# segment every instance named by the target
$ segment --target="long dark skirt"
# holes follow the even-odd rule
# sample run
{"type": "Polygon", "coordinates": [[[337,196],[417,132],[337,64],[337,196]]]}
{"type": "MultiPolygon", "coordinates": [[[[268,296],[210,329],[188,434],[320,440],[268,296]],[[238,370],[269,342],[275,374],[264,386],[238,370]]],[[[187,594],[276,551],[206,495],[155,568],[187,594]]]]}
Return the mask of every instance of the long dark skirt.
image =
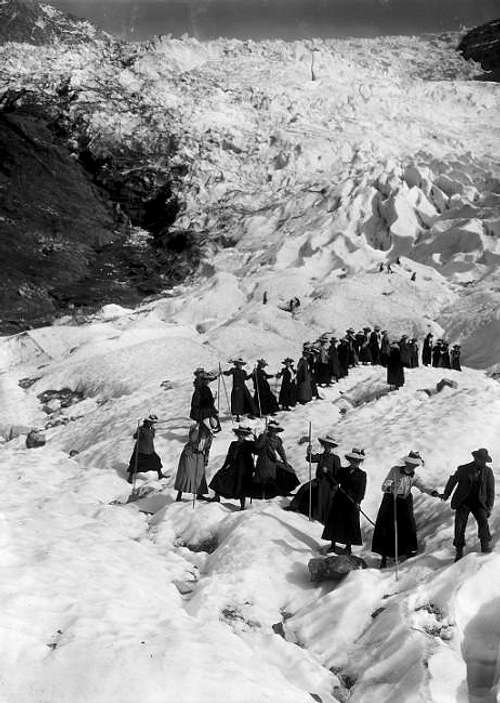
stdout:
{"type": "Polygon", "coordinates": [[[338,490],[333,497],[323,533],[322,538],[348,545],[362,545],[360,522],[360,515],[359,511],[346,495],[338,490]]]}
{"type": "Polygon", "coordinates": [[[318,384],[331,384],[331,372],[329,363],[318,362],[316,369],[316,379],[318,384]]]}
{"type": "Polygon", "coordinates": [[[279,398],[279,402],[282,407],[294,407],[297,402],[297,389],[295,381],[286,381],[283,379],[280,391],[279,398]]]}
{"type": "Polygon", "coordinates": [[[230,465],[222,468],[216,472],[209,485],[214,492],[223,497],[229,499],[237,499],[252,495],[252,467],[246,468],[242,462],[235,462],[230,465]]]}
{"type": "Polygon", "coordinates": [[[249,414],[253,415],[257,415],[258,411],[248,388],[244,385],[233,387],[231,394],[231,413],[236,416],[249,414]]]}
{"type": "Polygon", "coordinates": [[[336,490],[328,480],[324,479],[320,480],[315,479],[302,485],[297,492],[288,508],[289,510],[300,513],[307,516],[309,515],[309,488],[311,485],[311,498],[312,518],[324,524],[326,523],[331,502],[336,490]]]}
{"type": "MultiPolygon", "coordinates": [[[[392,493],[385,493],[377,515],[372,542],[372,551],[384,556],[394,558],[395,554],[394,531],[394,498],[392,493]]],[[[397,497],[396,503],[398,546],[398,557],[417,550],[417,542],[416,525],[413,510],[413,498],[410,493],[407,498],[397,497]]]]}
{"type": "Polygon", "coordinates": [[[253,498],[262,498],[269,499],[278,496],[287,496],[298,486],[300,482],[293,469],[280,462],[276,462],[276,470],[273,477],[270,476],[265,482],[258,482],[254,481],[252,485],[251,494],[253,498]]]}
{"type": "MultiPolygon", "coordinates": [[[[139,453],[137,457],[137,473],[152,471],[157,472],[161,470],[162,464],[160,457],[156,453],[148,454],[139,453]]],[[[129,464],[128,473],[132,474],[136,472],[136,449],[134,448],[129,464]]]]}

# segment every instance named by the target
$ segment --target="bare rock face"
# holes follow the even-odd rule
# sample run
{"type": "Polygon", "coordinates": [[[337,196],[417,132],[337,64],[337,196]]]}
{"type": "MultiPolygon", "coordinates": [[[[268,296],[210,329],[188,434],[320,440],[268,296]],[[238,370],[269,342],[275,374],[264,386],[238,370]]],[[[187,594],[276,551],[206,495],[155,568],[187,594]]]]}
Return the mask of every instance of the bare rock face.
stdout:
{"type": "Polygon", "coordinates": [[[7,0],[0,4],[0,44],[7,42],[22,42],[39,45],[50,43],[56,39],[73,43],[86,41],[90,39],[107,36],[103,32],[99,31],[88,21],[72,17],[58,10],[54,7],[39,3],[35,0],[7,0]]]}
{"type": "Polygon", "coordinates": [[[310,560],[308,566],[312,582],[319,582],[327,580],[340,581],[348,575],[351,571],[361,569],[367,568],[366,562],[361,558],[351,555],[330,556],[323,558],[315,558],[310,560]]]}
{"type": "Polygon", "coordinates": [[[500,80],[500,19],[497,19],[475,28],[466,34],[459,44],[458,49],[466,59],[472,59],[481,64],[482,68],[493,73],[485,77],[489,80],[497,81],[500,80]]]}

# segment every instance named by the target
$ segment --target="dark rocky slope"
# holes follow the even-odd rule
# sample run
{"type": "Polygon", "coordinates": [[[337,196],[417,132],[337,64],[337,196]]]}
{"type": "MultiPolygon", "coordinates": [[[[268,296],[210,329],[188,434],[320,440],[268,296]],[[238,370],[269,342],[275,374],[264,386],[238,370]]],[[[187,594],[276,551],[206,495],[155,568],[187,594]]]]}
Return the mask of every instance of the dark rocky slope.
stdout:
{"type": "Polygon", "coordinates": [[[497,19],[475,28],[466,34],[462,39],[458,48],[466,59],[472,59],[481,64],[482,68],[490,72],[484,79],[496,81],[500,81],[500,19],[497,19]]]}

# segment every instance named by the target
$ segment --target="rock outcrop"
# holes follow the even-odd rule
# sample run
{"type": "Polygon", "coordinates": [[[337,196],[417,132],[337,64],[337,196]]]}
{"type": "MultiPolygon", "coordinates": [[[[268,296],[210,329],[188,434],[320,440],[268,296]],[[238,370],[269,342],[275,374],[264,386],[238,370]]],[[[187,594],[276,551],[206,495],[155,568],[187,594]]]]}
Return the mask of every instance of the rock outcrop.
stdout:
{"type": "Polygon", "coordinates": [[[497,19],[475,28],[466,34],[462,39],[458,47],[458,49],[466,59],[472,59],[477,62],[487,71],[491,72],[484,78],[496,81],[500,80],[500,19],[497,19]]]}

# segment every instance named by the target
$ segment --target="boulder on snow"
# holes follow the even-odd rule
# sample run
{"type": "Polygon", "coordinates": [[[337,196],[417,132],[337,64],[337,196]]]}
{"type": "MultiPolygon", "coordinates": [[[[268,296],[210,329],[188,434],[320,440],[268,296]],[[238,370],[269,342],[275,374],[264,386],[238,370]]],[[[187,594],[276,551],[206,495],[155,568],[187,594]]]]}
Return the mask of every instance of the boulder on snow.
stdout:
{"type": "Polygon", "coordinates": [[[32,429],[27,435],[25,444],[28,449],[40,447],[46,445],[46,437],[44,433],[40,430],[36,429],[32,429]]]}
{"type": "Polygon", "coordinates": [[[309,561],[308,565],[311,581],[318,582],[327,580],[340,581],[352,571],[360,569],[366,569],[368,564],[362,559],[354,555],[347,555],[331,556],[320,558],[314,558],[309,561]]]}

